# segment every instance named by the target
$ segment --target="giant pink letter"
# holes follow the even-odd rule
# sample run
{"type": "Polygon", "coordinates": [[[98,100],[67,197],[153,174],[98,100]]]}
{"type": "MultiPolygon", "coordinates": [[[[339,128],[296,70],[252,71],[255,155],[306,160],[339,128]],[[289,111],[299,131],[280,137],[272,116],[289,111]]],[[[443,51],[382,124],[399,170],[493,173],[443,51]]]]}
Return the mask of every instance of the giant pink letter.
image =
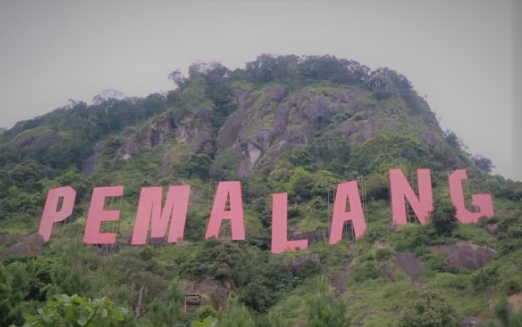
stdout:
{"type": "Polygon", "coordinates": [[[359,193],[357,180],[338,184],[334,206],[334,210],[332,219],[332,223],[330,231],[330,238],[329,243],[334,244],[338,242],[342,239],[342,234],[344,222],[348,221],[352,221],[356,239],[360,239],[366,232],[366,224],[359,193]],[[350,211],[346,213],[346,206],[348,200],[350,204],[350,211]]]}
{"type": "Polygon", "coordinates": [[[407,199],[422,225],[427,222],[428,215],[433,211],[433,196],[431,182],[430,169],[418,169],[417,171],[419,192],[419,200],[414,191],[401,170],[399,169],[390,169],[391,196],[392,202],[393,220],[395,224],[404,224],[407,222],[406,213],[405,198],[407,199]]]}
{"type": "Polygon", "coordinates": [[[225,182],[220,182],[218,185],[210,218],[209,219],[208,225],[205,237],[207,239],[214,237],[218,238],[219,231],[221,226],[222,220],[226,219],[230,220],[231,228],[232,240],[245,240],[245,230],[243,212],[243,208],[241,192],[241,186],[239,181],[229,181],[225,182]],[[230,200],[230,210],[225,212],[225,208],[228,197],[230,200]]]}
{"type": "Polygon", "coordinates": [[[456,209],[456,218],[461,222],[466,224],[473,223],[477,223],[481,217],[492,217],[494,216],[492,199],[490,194],[476,194],[472,195],[472,203],[479,208],[479,212],[472,212],[466,209],[464,199],[462,183],[462,180],[467,179],[467,173],[465,169],[461,169],[453,172],[449,177],[450,196],[453,204],[456,209]]]}
{"type": "Polygon", "coordinates": [[[141,191],[131,244],[134,245],[142,245],[146,244],[149,225],[151,225],[151,237],[155,238],[160,237],[164,237],[167,230],[168,225],[171,220],[168,239],[168,243],[175,243],[179,240],[183,240],[184,231],[189,201],[190,191],[190,185],[183,185],[179,186],[170,186],[167,196],[165,206],[162,212],[162,201],[163,187],[143,187],[141,191]]]}
{"type": "Polygon", "coordinates": [[[288,250],[295,250],[297,247],[304,251],[308,246],[308,240],[299,240],[287,241],[287,193],[279,193],[277,194],[273,194],[272,209],[272,228],[271,251],[273,254],[284,252],[288,250]]]}
{"type": "Polygon", "coordinates": [[[105,221],[115,221],[119,220],[120,210],[104,210],[105,204],[105,198],[108,197],[123,196],[124,186],[111,186],[109,187],[97,187],[93,189],[92,197],[85,229],[84,239],[84,243],[89,244],[114,244],[116,241],[116,233],[100,233],[101,224],[105,221]]]}
{"type": "Polygon", "coordinates": [[[55,188],[48,191],[48,195],[46,201],[42,215],[38,233],[42,236],[45,242],[49,241],[52,231],[52,227],[55,222],[59,222],[64,220],[72,215],[76,197],[76,192],[71,186],[64,186],[66,187],[55,188]],[[64,198],[62,204],[60,211],[57,211],[60,198],[64,198]]]}

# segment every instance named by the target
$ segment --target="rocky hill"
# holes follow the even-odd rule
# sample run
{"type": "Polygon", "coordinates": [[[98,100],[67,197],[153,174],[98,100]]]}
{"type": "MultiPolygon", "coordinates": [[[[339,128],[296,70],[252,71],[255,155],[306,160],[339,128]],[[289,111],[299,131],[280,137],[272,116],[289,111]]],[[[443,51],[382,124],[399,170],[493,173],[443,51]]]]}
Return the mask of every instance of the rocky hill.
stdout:
{"type": "Polygon", "coordinates": [[[173,326],[399,326],[522,326],[522,184],[491,175],[491,160],[467,153],[462,141],[452,131],[442,131],[428,104],[417,95],[407,78],[386,67],[373,71],[354,61],[332,57],[262,56],[233,71],[217,63],[191,65],[187,78],[177,71],[169,75],[177,87],[171,92],[140,98],[114,97],[111,91],[96,97],[93,105],[75,101],[46,115],[20,122],[0,135],[0,288],[0,325],[46,322],[45,326],[59,326],[70,318],[76,325],[173,326]],[[191,184],[190,202],[183,243],[169,244],[165,238],[150,238],[146,247],[129,246],[141,187],[191,184]],[[429,223],[423,225],[410,213],[410,224],[393,225],[390,198],[389,169],[400,168],[415,187],[417,168],[431,168],[435,206],[429,223]],[[223,227],[219,239],[203,239],[218,181],[240,180],[246,221],[246,241],[231,241],[228,229],[223,227]],[[337,183],[358,179],[368,229],[364,238],[356,241],[348,230],[344,240],[333,246],[327,243],[337,183]],[[105,208],[120,210],[120,221],[102,225],[103,230],[117,232],[116,245],[90,246],[82,242],[93,186],[124,185],[124,197],[111,199],[105,208]],[[495,216],[471,225],[458,224],[449,201],[448,176],[456,169],[467,169],[468,177],[464,184],[466,205],[471,209],[471,194],[490,193],[493,198],[495,216]],[[45,243],[37,232],[47,192],[53,188],[70,184],[78,192],[72,217],[55,225],[51,240],[45,243]],[[308,239],[310,247],[301,251],[270,254],[272,193],[288,192],[288,239],[308,239]],[[82,315],[84,309],[105,306],[109,316],[82,315]],[[75,313],[65,314],[65,302],[77,305],[75,313]]]}

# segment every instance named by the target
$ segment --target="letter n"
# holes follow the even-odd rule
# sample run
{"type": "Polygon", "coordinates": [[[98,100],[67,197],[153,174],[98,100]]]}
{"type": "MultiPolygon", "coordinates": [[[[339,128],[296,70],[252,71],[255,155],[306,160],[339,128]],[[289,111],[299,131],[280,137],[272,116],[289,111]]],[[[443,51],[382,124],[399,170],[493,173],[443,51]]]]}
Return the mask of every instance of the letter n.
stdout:
{"type": "Polygon", "coordinates": [[[417,172],[419,192],[419,198],[418,198],[401,169],[391,169],[390,172],[391,194],[393,217],[394,224],[403,224],[407,223],[407,219],[405,199],[407,199],[422,225],[423,224],[427,223],[428,216],[433,210],[433,197],[430,172],[430,169],[418,169],[417,172]]]}
{"type": "Polygon", "coordinates": [[[170,186],[168,192],[164,208],[162,209],[162,203],[163,187],[145,187],[141,189],[140,197],[134,226],[134,230],[131,242],[132,245],[142,245],[146,244],[149,225],[151,226],[151,237],[155,238],[164,237],[167,231],[167,228],[170,221],[170,226],[168,238],[168,243],[174,243],[183,240],[184,231],[189,201],[190,191],[190,185],[182,185],[178,186],[170,186]]]}

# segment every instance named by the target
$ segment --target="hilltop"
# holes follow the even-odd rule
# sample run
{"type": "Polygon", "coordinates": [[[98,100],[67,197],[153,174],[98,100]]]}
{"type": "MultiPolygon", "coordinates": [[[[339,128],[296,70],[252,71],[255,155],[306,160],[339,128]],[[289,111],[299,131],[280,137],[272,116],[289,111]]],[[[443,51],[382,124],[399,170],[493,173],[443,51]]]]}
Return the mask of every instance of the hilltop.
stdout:
{"type": "Polygon", "coordinates": [[[452,131],[443,131],[426,101],[418,95],[406,77],[385,67],[373,71],[357,62],[328,56],[282,56],[262,55],[242,69],[230,70],[217,62],[192,64],[187,77],[176,71],[168,75],[177,86],[167,94],[152,94],[144,98],[126,98],[114,90],[97,95],[93,105],[75,101],[46,115],[22,122],[0,134],[0,286],[6,300],[0,303],[0,325],[23,324],[22,312],[34,315],[57,294],[80,295],[79,307],[95,306],[80,299],[105,297],[116,307],[126,308],[113,316],[125,326],[211,326],[214,320],[221,326],[473,326],[482,323],[503,326],[520,326],[522,301],[522,184],[491,175],[491,160],[465,152],[464,143],[452,131]],[[150,239],[146,247],[129,246],[141,187],[191,184],[190,202],[183,243],[169,245],[165,239],[150,239]],[[393,226],[390,202],[389,169],[400,168],[415,187],[417,169],[430,168],[436,206],[429,223],[422,226],[411,213],[409,225],[393,226]],[[247,239],[241,242],[230,241],[228,228],[223,228],[219,240],[203,240],[218,181],[241,180],[247,239]],[[327,245],[336,184],[349,180],[358,180],[368,228],[365,238],[355,241],[348,229],[344,240],[335,245],[327,245]],[[103,230],[118,232],[115,246],[89,246],[81,243],[93,186],[124,185],[124,197],[109,200],[107,209],[121,209],[119,222],[104,224],[103,230]],[[464,185],[466,206],[471,209],[471,194],[488,193],[493,197],[495,216],[470,226],[457,223],[449,200],[448,175],[457,169],[467,169],[468,178],[464,185]],[[70,184],[78,192],[73,217],[55,226],[51,240],[46,243],[36,234],[48,189],[70,184]],[[271,193],[288,192],[289,239],[309,239],[307,250],[271,255],[271,193]]]}

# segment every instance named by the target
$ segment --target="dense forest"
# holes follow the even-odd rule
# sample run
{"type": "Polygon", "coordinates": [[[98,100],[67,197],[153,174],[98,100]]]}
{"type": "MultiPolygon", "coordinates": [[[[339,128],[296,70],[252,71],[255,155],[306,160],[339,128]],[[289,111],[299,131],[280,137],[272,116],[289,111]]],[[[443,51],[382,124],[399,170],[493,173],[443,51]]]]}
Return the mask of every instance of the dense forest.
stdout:
{"type": "Polygon", "coordinates": [[[443,131],[426,101],[416,93],[407,77],[385,67],[373,71],[358,62],[329,56],[280,56],[263,54],[242,69],[230,70],[218,62],[193,64],[185,77],[179,70],[166,75],[174,82],[173,91],[131,99],[112,89],[94,97],[92,105],[72,100],[65,106],[0,132],[0,326],[145,326],[229,327],[365,326],[436,327],[457,326],[522,326],[522,184],[491,174],[493,163],[487,158],[468,153],[464,143],[453,131],[443,131]],[[170,245],[165,238],[149,238],[147,246],[129,245],[142,186],[192,185],[184,241],[170,245]],[[435,204],[428,223],[422,225],[408,207],[409,224],[396,226],[391,219],[389,169],[401,168],[415,190],[417,168],[430,168],[435,204]],[[217,240],[204,237],[218,181],[241,180],[247,240],[234,242],[225,223],[217,240]],[[351,230],[343,230],[344,240],[332,246],[327,243],[337,183],[357,179],[368,229],[364,238],[355,241],[351,230]],[[116,245],[90,246],[82,242],[93,187],[123,184],[124,197],[110,198],[105,208],[120,211],[120,220],[103,224],[102,230],[118,233],[116,245]],[[464,183],[466,207],[473,210],[472,194],[492,194],[495,215],[476,224],[459,224],[449,198],[448,177],[455,169],[466,169],[469,178],[464,183]],[[37,231],[48,190],[70,184],[77,192],[73,216],[55,226],[51,240],[44,243],[37,231]],[[277,254],[270,253],[273,192],[288,193],[288,239],[309,239],[308,249],[277,254]]]}

